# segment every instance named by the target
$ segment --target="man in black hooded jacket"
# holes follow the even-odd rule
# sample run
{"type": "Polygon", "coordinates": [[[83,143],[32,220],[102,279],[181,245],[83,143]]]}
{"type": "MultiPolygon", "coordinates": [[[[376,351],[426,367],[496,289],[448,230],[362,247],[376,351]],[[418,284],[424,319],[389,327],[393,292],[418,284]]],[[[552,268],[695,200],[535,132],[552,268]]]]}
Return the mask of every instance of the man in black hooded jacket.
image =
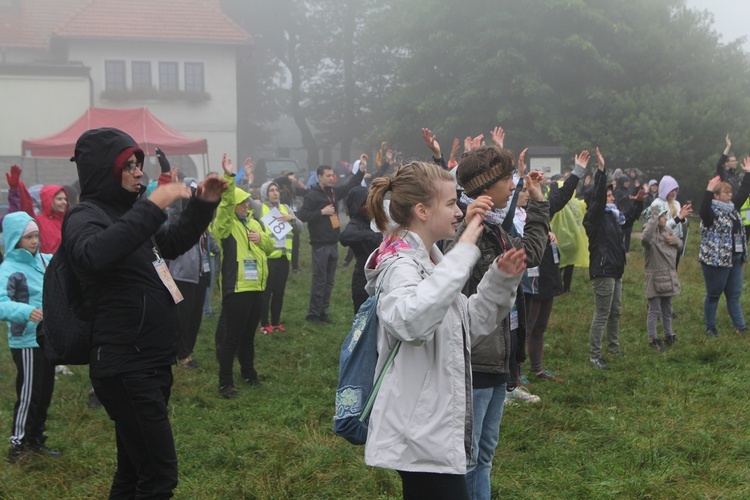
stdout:
{"type": "Polygon", "coordinates": [[[129,135],[113,127],[86,131],[77,141],[74,156],[81,186],[81,201],[95,204],[100,211],[84,203],[70,210],[64,222],[62,243],[81,285],[85,303],[92,319],[92,349],[90,357],[90,376],[97,395],[115,424],[118,463],[109,498],[168,498],[177,484],[177,458],[167,408],[172,382],[171,366],[175,361],[179,326],[177,304],[180,298],[170,290],[170,280],[163,259],[173,259],[193,246],[208,225],[226,184],[220,179],[206,180],[174,224],[166,225],[165,209],[175,201],[191,197],[189,188],[180,182],[161,185],[146,199],[140,199],[145,187],[140,184],[144,153],[129,135]]]}

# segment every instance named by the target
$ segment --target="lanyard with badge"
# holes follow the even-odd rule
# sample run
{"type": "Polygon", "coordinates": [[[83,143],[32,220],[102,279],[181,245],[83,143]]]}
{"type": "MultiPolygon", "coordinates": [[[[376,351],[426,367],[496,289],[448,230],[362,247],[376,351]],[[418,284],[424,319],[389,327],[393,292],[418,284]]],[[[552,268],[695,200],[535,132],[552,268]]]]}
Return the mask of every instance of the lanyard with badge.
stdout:
{"type": "Polygon", "coordinates": [[[330,217],[331,224],[333,229],[336,229],[340,227],[339,220],[337,214],[335,210],[336,209],[336,205],[335,192],[332,192],[333,197],[329,197],[325,189],[321,185],[321,188],[330,203],[334,208],[334,213],[330,217]]]}
{"type": "Polygon", "coordinates": [[[158,245],[156,244],[155,239],[151,236],[152,248],[152,252],[155,254],[156,260],[152,263],[160,279],[171,295],[175,304],[179,303],[183,300],[183,296],[176,284],[170,272],[166,263],[159,253],[158,245]]]}

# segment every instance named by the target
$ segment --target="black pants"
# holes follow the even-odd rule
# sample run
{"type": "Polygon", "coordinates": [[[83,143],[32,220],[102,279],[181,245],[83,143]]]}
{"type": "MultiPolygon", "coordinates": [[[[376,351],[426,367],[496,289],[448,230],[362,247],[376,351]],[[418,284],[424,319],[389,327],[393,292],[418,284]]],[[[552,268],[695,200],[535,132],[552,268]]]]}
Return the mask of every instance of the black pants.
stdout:
{"type": "Polygon", "coordinates": [[[16,386],[17,400],[14,407],[10,441],[11,445],[34,444],[43,444],[45,439],[46,422],[48,409],[50,405],[54,386],[54,366],[49,363],[40,347],[32,348],[11,349],[11,354],[17,369],[16,386]]]}
{"type": "Polygon", "coordinates": [[[268,259],[268,276],[266,288],[263,294],[263,301],[261,319],[262,326],[269,326],[269,317],[268,313],[270,305],[271,317],[270,325],[278,325],[280,322],[280,317],[283,305],[285,289],[289,274],[289,260],[285,255],[279,258],[268,259]]]}
{"type": "Polygon", "coordinates": [[[191,356],[196,343],[197,337],[202,321],[205,298],[210,282],[210,275],[207,274],[200,276],[198,284],[189,282],[174,280],[183,296],[184,300],[178,304],[178,309],[180,320],[180,331],[177,344],[177,355],[178,359],[185,359],[191,356]]]}
{"type": "Polygon", "coordinates": [[[570,290],[574,269],[574,265],[569,265],[560,269],[562,283],[563,285],[563,293],[568,293],[570,290]]]}
{"type": "Polygon", "coordinates": [[[115,424],[117,449],[117,466],[110,493],[110,499],[155,498],[170,498],[178,482],[178,462],[167,408],[173,379],[170,365],[157,368],[126,373],[112,377],[95,378],[91,380],[97,396],[115,424]]]}
{"type": "Polygon", "coordinates": [[[263,301],[263,292],[258,290],[253,292],[242,292],[229,294],[223,298],[221,315],[217,328],[217,356],[219,363],[219,387],[234,386],[233,368],[234,356],[238,356],[243,379],[256,380],[258,376],[254,366],[254,342],[256,330],[259,323],[263,301]]]}
{"type": "Polygon", "coordinates": [[[468,500],[469,496],[464,475],[398,471],[402,479],[403,500],[468,500]]]}

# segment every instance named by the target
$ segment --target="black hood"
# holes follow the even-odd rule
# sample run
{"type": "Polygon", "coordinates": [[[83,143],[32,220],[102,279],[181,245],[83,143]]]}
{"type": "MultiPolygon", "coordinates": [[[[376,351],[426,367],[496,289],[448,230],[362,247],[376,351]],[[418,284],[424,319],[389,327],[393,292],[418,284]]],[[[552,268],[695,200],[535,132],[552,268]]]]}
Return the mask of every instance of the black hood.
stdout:
{"type": "MultiPolygon", "coordinates": [[[[138,147],[136,141],[123,131],[113,128],[100,128],[86,131],[79,138],[76,143],[74,157],[70,160],[76,162],[80,185],[80,201],[95,200],[122,209],[127,209],[133,205],[145,188],[144,186],[139,193],[133,193],[123,188],[116,178],[114,171],[114,165],[117,155],[123,150],[130,147],[138,147]]],[[[143,162],[143,153],[136,153],[138,161],[143,162]]]]}
{"type": "Polygon", "coordinates": [[[367,187],[361,186],[356,186],[348,194],[346,200],[347,212],[350,218],[358,216],[360,208],[365,204],[368,196],[369,190],[367,187]]]}

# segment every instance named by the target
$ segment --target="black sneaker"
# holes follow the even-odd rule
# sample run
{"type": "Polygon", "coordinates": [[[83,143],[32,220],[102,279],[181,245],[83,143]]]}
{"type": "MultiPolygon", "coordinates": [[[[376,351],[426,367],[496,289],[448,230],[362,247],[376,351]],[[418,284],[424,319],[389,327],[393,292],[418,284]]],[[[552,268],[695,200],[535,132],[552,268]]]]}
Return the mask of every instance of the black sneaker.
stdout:
{"type": "Polygon", "coordinates": [[[41,443],[37,443],[35,444],[31,444],[27,445],[28,450],[34,453],[45,455],[49,457],[58,457],[62,455],[62,453],[58,451],[52,450],[45,445],[41,443]]]}
{"type": "Polygon", "coordinates": [[[665,350],[664,346],[660,340],[660,339],[656,338],[649,342],[649,347],[653,349],[657,350],[660,352],[664,352],[665,350]]]}
{"type": "Polygon", "coordinates": [[[749,330],[746,326],[745,328],[736,328],[735,330],[737,334],[742,335],[746,335],[750,334],[750,328],[749,330]]]}
{"type": "Polygon", "coordinates": [[[721,336],[718,332],[716,328],[708,328],[705,330],[705,334],[710,337],[713,337],[718,338],[721,336]]]}
{"type": "Polygon", "coordinates": [[[589,364],[593,367],[603,370],[608,370],[609,368],[608,367],[602,358],[591,358],[589,364]]]}
{"type": "Polygon", "coordinates": [[[23,459],[29,451],[26,446],[22,445],[11,445],[9,449],[8,458],[8,463],[15,463],[23,459]]]}
{"type": "Polygon", "coordinates": [[[248,384],[255,387],[262,387],[262,384],[258,378],[246,378],[245,381],[248,384]]]}
{"type": "Polygon", "coordinates": [[[327,315],[323,315],[325,316],[321,316],[320,321],[327,324],[335,324],[335,322],[327,315]]]}
{"type": "Polygon", "coordinates": [[[664,345],[665,344],[668,348],[676,343],[677,339],[676,335],[665,335],[664,345]]]}
{"type": "Polygon", "coordinates": [[[314,317],[307,317],[306,320],[308,322],[315,325],[321,325],[325,324],[320,318],[314,317]]]}
{"type": "Polygon", "coordinates": [[[220,395],[226,399],[233,399],[239,396],[239,392],[234,388],[236,387],[229,385],[231,386],[224,386],[219,388],[219,391],[220,395]]]}

